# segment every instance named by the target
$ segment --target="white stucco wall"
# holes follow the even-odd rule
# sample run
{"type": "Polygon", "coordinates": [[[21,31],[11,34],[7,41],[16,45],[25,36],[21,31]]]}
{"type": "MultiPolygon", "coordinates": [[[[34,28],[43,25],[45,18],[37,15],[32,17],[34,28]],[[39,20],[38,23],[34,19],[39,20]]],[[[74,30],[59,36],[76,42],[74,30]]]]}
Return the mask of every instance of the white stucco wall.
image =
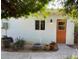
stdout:
{"type": "MultiPolygon", "coordinates": [[[[8,21],[9,25],[8,32],[7,30],[7,35],[13,37],[16,42],[16,38],[20,36],[21,37],[25,39],[26,41],[30,41],[36,43],[34,42],[46,43],[50,43],[51,41],[55,41],[56,43],[56,19],[53,18],[52,24],[50,21],[51,18],[47,19],[49,20],[45,20],[45,30],[35,30],[35,20],[33,19],[29,20],[31,19],[25,19],[27,20],[21,19],[17,19],[19,20],[12,19],[8,21]]],[[[6,34],[5,33],[5,30],[2,30],[2,35],[6,34]]],[[[37,19],[36,18],[36,20],[37,20],[37,19]]]]}
{"type": "Polygon", "coordinates": [[[67,24],[66,33],[66,44],[68,44],[73,45],[74,43],[74,23],[69,20],[67,20],[67,24]]]}
{"type": "MultiPolygon", "coordinates": [[[[40,19],[33,18],[29,18],[27,19],[23,18],[15,19],[13,18],[9,19],[8,23],[9,25],[8,32],[7,30],[7,35],[13,37],[14,39],[15,42],[17,37],[25,38],[23,39],[29,42],[38,43],[36,42],[40,43],[38,42],[43,43],[50,43],[52,41],[56,42],[56,37],[57,23],[57,19],[65,19],[59,16],[52,16],[51,18],[51,16],[45,20],[45,30],[35,30],[35,20],[39,20],[40,19]],[[52,23],[51,24],[50,19],[52,19],[52,23]]],[[[68,20],[67,19],[66,33],[66,44],[74,44],[74,23],[68,20]]],[[[5,30],[2,29],[1,33],[2,31],[2,33],[0,34],[5,35],[5,30]]],[[[2,22],[5,22],[5,20],[2,20],[2,22]]]]}

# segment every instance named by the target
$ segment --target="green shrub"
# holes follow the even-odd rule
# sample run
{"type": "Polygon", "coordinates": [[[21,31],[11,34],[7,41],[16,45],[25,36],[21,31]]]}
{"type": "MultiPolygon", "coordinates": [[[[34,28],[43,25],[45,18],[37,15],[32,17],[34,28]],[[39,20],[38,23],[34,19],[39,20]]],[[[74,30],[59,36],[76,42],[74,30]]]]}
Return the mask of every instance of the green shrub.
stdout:
{"type": "Polygon", "coordinates": [[[79,59],[77,57],[73,55],[73,56],[68,57],[67,59],[79,59]]]}
{"type": "Polygon", "coordinates": [[[16,49],[20,49],[24,48],[25,42],[26,44],[25,40],[18,38],[17,39],[17,40],[14,44],[14,48],[16,49]]]}

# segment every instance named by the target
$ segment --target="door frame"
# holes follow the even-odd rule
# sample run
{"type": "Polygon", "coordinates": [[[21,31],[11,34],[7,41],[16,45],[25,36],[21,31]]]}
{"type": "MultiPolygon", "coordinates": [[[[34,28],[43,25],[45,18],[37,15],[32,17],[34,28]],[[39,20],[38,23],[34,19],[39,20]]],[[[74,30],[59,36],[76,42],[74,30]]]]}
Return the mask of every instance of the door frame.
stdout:
{"type": "Polygon", "coordinates": [[[67,22],[66,19],[57,19],[57,30],[56,30],[56,37],[57,38],[56,41],[57,41],[57,43],[66,43],[66,27],[67,25],[66,24],[67,24],[67,22]],[[62,29],[61,30],[59,29],[59,24],[58,24],[59,22],[64,22],[64,25],[63,26],[64,26],[64,29],[62,29]],[[58,33],[61,33],[62,32],[62,35],[58,33]],[[62,36],[64,34],[64,36],[62,36]],[[61,35],[61,37],[60,36],[61,35]],[[60,38],[62,38],[60,39],[60,38]],[[65,38],[65,39],[64,39],[65,38]]]}

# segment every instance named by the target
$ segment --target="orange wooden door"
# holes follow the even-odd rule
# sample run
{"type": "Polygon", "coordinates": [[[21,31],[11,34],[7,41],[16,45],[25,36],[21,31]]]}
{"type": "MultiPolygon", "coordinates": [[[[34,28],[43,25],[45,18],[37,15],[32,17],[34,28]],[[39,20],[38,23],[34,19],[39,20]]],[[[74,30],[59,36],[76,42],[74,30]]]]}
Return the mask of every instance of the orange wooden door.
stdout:
{"type": "Polygon", "coordinates": [[[65,43],[66,41],[66,21],[61,19],[58,19],[57,22],[57,43],[65,43]]]}

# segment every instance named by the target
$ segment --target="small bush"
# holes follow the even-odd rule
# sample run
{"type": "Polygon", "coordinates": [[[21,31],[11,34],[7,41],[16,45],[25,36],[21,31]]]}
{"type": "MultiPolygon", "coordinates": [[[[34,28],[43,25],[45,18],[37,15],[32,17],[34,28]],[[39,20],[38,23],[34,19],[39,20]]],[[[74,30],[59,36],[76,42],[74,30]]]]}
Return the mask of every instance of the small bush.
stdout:
{"type": "Polygon", "coordinates": [[[74,44],[75,42],[78,46],[78,23],[76,23],[75,26],[74,31],[75,29],[74,34],[74,44]]]}
{"type": "Polygon", "coordinates": [[[68,57],[65,59],[78,59],[78,57],[77,57],[73,55],[73,56],[68,57]]]}
{"type": "Polygon", "coordinates": [[[17,40],[14,44],[14,49],[20,49],[24,48],[25,42],[26,44],[25,40],[19,38],[19,40],[17,37],[17,40]]]}

